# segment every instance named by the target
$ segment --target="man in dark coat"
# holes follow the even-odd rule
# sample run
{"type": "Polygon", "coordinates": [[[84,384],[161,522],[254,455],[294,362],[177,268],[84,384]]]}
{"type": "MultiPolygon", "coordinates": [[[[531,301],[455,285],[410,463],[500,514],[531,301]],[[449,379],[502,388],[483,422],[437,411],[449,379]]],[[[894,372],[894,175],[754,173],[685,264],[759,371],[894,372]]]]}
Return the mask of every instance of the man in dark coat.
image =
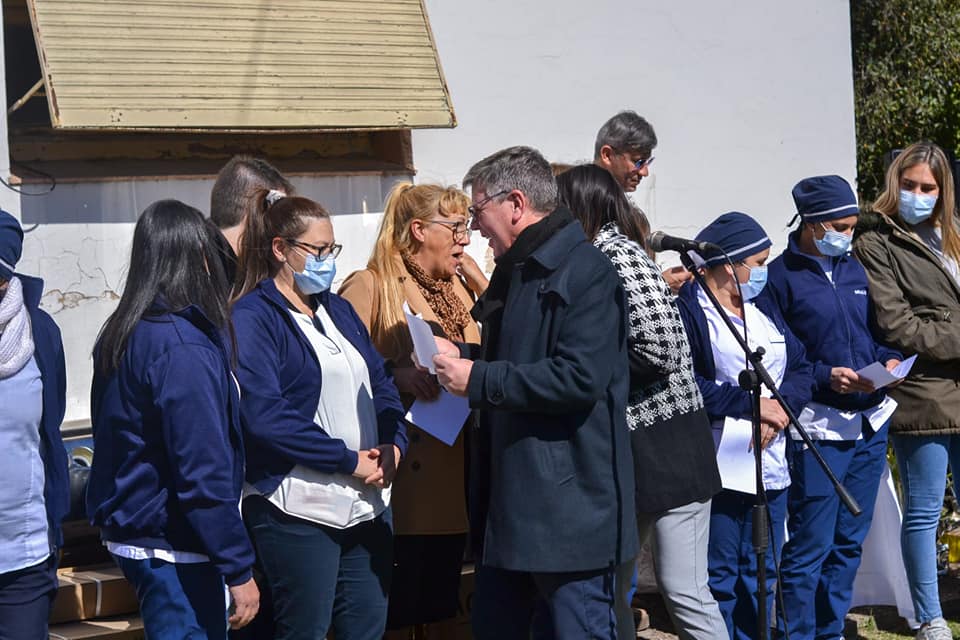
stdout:
{"type": "Polygon", "coordinates": [[[611,262],[589,242],[568,209],[557,208],[557,189],[548,163],[535,149],[514,146],[494,154],[474,165],[463,180],[472,189],[471,226],[488,239],[497,263],[489,286],[471,313],[483,325],[482,346],[458,345],[438,340],[442,352],[434,361],[440,381],[451,393],[468,397],[471,407],[480,411],[471,495],[471,519],[475,537],[483,539],[472,615],[474,636],[480,640],[528,639],[535,609],[539,626],[552,627],[552,636],[561,639],[616,638],[613,577],[616,565],[630,560],[637,554],[632,463],[625,414],[629,378],[625,343],[626,323],[624,292],[611,262]]]}

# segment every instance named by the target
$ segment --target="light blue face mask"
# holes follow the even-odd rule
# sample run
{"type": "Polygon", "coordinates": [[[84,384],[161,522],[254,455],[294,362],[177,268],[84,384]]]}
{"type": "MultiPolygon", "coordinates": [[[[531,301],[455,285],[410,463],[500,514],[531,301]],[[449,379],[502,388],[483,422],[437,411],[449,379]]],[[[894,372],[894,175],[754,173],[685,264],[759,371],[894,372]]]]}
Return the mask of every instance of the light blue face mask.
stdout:
{"type": "Polygon", "coordinates": [[[814,237],[814,242],[817,249],[822,255],[832,257],[844,255],[849,252],[853,234],[849,235],[824,227],[826,226],[820,223],[826,232],[821,240],[814,237]]]}
{"type": "Polygon", "coordinates": [[[899,199],[899,213],[904,222],[910,225],[915,225],[929,218],[932,214],[937,200],[937,196],[925,194],[917,194],[910,191],[900,190],[899,199]]]}
{"type": "Polygon", "coordinates": [[[307,254],[304,270],[300,272],[293,272],[294,283],[302,293],[309,295],[320,293],[329,290],[336,274],[336,259],[332,256],[321,259],[312,254],[307,254]]]}
{"type": "Polygon", "coordinates": [[[748,281],[740,284],[743,300],[752,300],[760,294],[767,282],[767,266],[756,266],[754,267],[749,267],[750,273],[748,281]]]}

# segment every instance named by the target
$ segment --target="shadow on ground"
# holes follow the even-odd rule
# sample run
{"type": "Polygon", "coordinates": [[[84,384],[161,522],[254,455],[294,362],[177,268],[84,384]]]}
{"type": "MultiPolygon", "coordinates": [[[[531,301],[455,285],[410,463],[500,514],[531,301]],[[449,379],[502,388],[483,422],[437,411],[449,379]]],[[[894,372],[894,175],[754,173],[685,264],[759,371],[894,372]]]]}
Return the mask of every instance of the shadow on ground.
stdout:
{"type": "MultiPolygon", "coordinates": [[[[847,617],[844,633],[846,640],[904,640],[914,637],[915,632],[911,630],[904,619],[899,616],[895,607],[889,606],[867,606],[854,609],[847,617]]],[[[637,637],[647,640],[665,640],[677,638],[661,596],[655,594],[638,594],[635,598],[634,603],[645,610],[649,617],[649,627],[638,631],[637,637]]],[[[960,571],[954,570],[950,576],[945,576],[940,579],[940,593],[944,616],[950,624],[955,638],[960,637],[960,571]]]]}

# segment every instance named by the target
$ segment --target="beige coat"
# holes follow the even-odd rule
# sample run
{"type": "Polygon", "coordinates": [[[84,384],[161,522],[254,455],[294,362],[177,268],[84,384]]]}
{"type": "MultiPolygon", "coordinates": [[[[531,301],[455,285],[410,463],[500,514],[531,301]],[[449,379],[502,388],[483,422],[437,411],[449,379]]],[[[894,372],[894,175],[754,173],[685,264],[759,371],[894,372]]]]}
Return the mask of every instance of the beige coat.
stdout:
{"type": "MultiPolygon", "coordinates": [[[[406,456],[401,462],[393,487],[392,498],[394,529],[397,535],[459,534],[468,531],[465,491],[464,465],[465,461],[464,436],[462,431],[452,448],[414,426],[408,424],[409,446],[406,456]]],[[[370,329],[375,306],[376,277],[369,269],[353,273],[345,280],[338,293],[352,304],[363,322],[370,329]]],[[[401,279],[405,299],[412,312],[421,314],[426,321],[438,322],[437,316],[429,306],[413,279],[404,270],[401,279]]],[[[473,306],[473,298],[458,278],[454,278],[454,289],[468,310],[473,306]]],[[[466,343],[480,343],[480,335],[477,325],[471,322],[464,330],[466,343]]],[[[408,356],[401,361],[391,363],[394,368],[413,366],[412,357],[408,356]]],[[[410,394],[401,394],[404,406],[408,408],[414,399],[410,394]]]]}
{"type": "Polygon", "coordinates": [[[868,273],[869,292],[874,304],[881,340],[907,357],[918,353],[918,358],[907,379],[888,393],[900,404],[891,421],[891,432],[930,435],[960,434],[960,285],[944,268],[938,257],[917,237],[903,229],[887,216],[871,213],[861,215],[854,251],[868,273]]]}

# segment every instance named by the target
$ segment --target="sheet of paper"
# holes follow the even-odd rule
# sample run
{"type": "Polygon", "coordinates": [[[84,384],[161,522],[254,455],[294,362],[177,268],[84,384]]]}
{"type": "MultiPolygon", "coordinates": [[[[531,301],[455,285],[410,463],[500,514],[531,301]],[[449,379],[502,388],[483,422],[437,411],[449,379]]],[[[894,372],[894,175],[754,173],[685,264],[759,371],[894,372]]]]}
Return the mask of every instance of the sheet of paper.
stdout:
{"type": "Polygon", "coordinates": [[[468,399],[451,394],[445,390],[441,390],[439,397],[432,401],[415,400],[406,415],[407,420],[449,446],[453,445],[463,426],[470,411],[468,399]]]}
{"type": "Polygon", "coordinates": [[[915,361],[917,356],[915,355],[901,362],[893,371],[887,371],[884,365],[879,362],[875,362],[857,371],[857,375],[864,378],[872,383],[875,388],[879,389],[904,379],[909,373],[915,361]]]}
{"type": "Polygon", "coordinates": [[[404,302],[404,311],[412,341],[417,362],[422,366],[427,368],[431,374],[437,374],[433,364],[433,356],[438,353],[432,330],[427,322],[422,319],[419,314],[413,315],[410,309],[404,302]]]}
{"type": "Polygon", "coordinates": [[[717,453],[717,461],[723,488],[747,493],[752,495],[756,494],[756,480],[754,454],[750,447],[752,436],[752,426],[749,420],[726,418],[719,447],[717,453]]]}

